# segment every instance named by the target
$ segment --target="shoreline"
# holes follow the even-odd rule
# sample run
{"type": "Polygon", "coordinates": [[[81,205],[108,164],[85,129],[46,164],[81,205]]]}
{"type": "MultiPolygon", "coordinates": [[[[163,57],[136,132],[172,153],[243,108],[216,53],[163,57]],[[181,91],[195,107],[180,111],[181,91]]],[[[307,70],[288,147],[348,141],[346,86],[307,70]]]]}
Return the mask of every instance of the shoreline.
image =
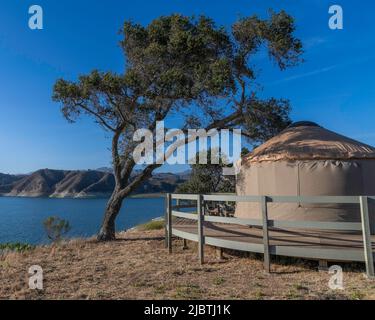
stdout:
{"type": "MultiPolygon", "coordinates": [[[[9,198],[30,199],[55,199],[60,200],[58,199],[65,200],[63,199],[78,200],[88,200],[93,199],[91,200],[100,199],[109,199],[111,195],[95,196],[76,197],[72,196],[57,197],[47,196],[33,196],[14,195],[0,194],[0,198],[9,198]]],[[[132,195],[126,198],[127,199],[147,199],[164,198],[166,194],[160,193],[148,193],[146,194],[138,194],[132,195]]]]}
{"type": "MultiPolygon", "coordinates": [[[[159,216],[147,221],[143,223],[138,223],[124,230],[119,230],[116,232],[116,236],[131,231],[147,231],[163,229],[164,227],[164,216],[159,216]]],[[[49,239],[45,239],[39,242],[17,241],[19,240],[12,241],[0,242],[0,247],[6,245],[14,246],[15,245],[37,247],[52,246],[53,244],[49,239]]],[[[76,240],[85,241],[89,241],[96,240],[97,233],[89,235],[75,235],[70,237],[68,236],[61,241],[64,243],[68,243],[72,241],[78,241],[76,240]]],[[[0,257],[2,253],[0,249],[0,257]]]]}

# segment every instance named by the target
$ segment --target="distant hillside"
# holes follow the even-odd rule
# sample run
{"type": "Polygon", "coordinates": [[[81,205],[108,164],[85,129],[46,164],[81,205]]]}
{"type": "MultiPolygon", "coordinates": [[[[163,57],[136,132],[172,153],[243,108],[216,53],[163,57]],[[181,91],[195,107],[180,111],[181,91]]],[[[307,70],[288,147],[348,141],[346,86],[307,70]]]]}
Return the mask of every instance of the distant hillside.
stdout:
{"type": "MultiPolygon", "coordinates": [[[[111,194],[115,184],[113,175],[107,170],[70,171],[64,170],[41,169],[29,175],[19,176],[0,174],[0,196],[33,197],[77,198],[98,197],[106,197],[111,194]]],[[[134,194],[173,192],[179,183],[183,183],[188,177],[185,173],[181,175],[166,173],[157,173],[150,179],[143,184],[134,194]]]]}
{"type": "Polygon", "coordinates": [[[14,183],[22,179],[24,176],[19,175],[15,175],[5,174],[0,173],[0,194],[6,193],[10,192],[14,183]]]}

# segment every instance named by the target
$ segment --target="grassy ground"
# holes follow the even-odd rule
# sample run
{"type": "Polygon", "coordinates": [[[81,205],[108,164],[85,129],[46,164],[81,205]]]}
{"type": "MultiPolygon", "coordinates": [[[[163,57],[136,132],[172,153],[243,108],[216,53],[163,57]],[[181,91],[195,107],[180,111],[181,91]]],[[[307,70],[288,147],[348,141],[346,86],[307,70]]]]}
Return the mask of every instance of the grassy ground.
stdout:
{"type": "Polygon", "coordinates": [[[140,231],[142,231],[160,230],[164,228],[164,220],[154,220],[147,223],[141,225],[136,228],[140,231]]]}
{"type": "Polygon", "coordinates": [[[344,290],[333,291],[327,287],[331,275],[326,272],[317,272],[316,262],[296,261],[280,258],[272,264],[273,273],[269,275],[263,272],[262,259],[256,255],[240,256],[226,252],[223,260],[218,260],[212,247],[206,250],[207,263],[203,266],[199,265],[197,259],[196,244],[190,243],[188,250],[183,250],[181,241],[174,241],[174,255],[169,255],[164,247],[163,230],[140,231],[134,230],[119,235],[118,241],[110,243],[97,243],[93,240],[76,240],[56,246],[45,246],[23,252],[6,253],[0,256],[0,299],[375,299],[375,282],[364,278],[362,265],[344,265],[344,290]],[[44,271],[44,291],[35,291],[28,289],[28,268],[33,265],[40,265],[44,271]]]}

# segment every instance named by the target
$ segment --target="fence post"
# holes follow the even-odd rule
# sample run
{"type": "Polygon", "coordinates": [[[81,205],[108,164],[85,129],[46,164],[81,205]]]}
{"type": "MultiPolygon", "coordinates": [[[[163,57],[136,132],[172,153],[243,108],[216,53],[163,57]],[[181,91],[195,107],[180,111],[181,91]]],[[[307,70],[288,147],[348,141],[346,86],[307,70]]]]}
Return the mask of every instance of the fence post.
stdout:
{"type": "Polygon", "coordinates": [[[270,260],[269,245],[269,241],[268,220],[268,214],[267,201],[267,197],[265,196],[261,196],[261,204],[260,202],[261,207],[263,224],[263,234],[264,254],[264,267],[266,272],[270,274],[270,260]]]}
{"type": "Polygon", "coordinates": [[[164,222],[165,240],[165,248],[168,248],[168,194],[166,194],[165,197],[165,207],[164,218],[164,222]]]}
{"type": "Polygon", "coordinates": [[[204,196],[200,195],[198,196],[197,205],[198,225],[198,255],[200,265],[204,264],[204,236],[203,232],[204,224],[204,218],[203,197],[204,196]]]}
{"type": "Polygon", "coordinates": [[[371,237],[369,217],[368,202],[368,197],[364,196],[361,196],[360,199],[361,217],[363,238],[364,252],[366,266],[366,270],[367,276],[370,278],[375,278],[374,265],[372,248],[371,237]]]}
{"type": "MultiPolygon", "coordinates": [[[[187,242],[187,240],[185,239],[181,239],[183,240],[183,244],[182,249],[184,250],[188,249],[187,242]]],[[[176,205],[177,211],[180,211],[180,199],[176,199],[176,205]]]]}
{"type": "Polygon", "coordinates": [[[168,193],[167,196],[167,218],[168,230],[167,241],[167,245],[170,255],[172,252],[172,198],[170,193],[168,193]]]}

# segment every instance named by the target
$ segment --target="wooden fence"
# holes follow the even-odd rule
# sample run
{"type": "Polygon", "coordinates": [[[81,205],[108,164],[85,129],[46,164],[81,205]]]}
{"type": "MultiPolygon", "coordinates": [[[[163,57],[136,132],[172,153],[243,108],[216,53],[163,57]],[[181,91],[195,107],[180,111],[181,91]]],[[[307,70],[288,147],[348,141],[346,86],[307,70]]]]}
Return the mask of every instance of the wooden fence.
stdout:
{"type": "Polygon", "coordinates": [[[371,278],[375,277],[374,268],[374,257],[372,249],[368,201],[375,200],[375,197],[359,196],[275,196],[246,196],[224,195],[198,195],[176,194],[167,194],[165,219],[166,223],[166,246],[172,253],[172,236],[198,242],[198,254],[200,263],[204,264],[204,245],[209,245],[217,247],[264,254],[264,266],[266,271],[270,272],[270,254],[277,255],[312,259],[342,261],[356,261],[365,262],[367,276],[371,278]],[[363,240],[363,249],[305,248],[293,246],[269,245],[269,231],[270,227],[275,228],[310,229],[321,229],[335,231],[361,231],[363,240]],[[297,203],[320,204],[357,204],[360,210],[361,222],[332,222],[272,220],[268,218],[268,212],[267,207],[268,203],[297,203]],[[204,221],[208,222],[261,227],[263,231],[263,244],[249,243],[222,239],[214,237],[204,236],[204,221]],[[263,219],[245,219],[213,216],[205,215],[205,201],[226,202],[259,202],[261,211],[260,215],[263,219]],[[197,221],[197,234],[185,232],[173,227],[173,217],[197,221]],[[196,214],[179,211],[183,206],[173,206],[173,200],[179,201],[184,200],[196,202],[196,214]]]}

